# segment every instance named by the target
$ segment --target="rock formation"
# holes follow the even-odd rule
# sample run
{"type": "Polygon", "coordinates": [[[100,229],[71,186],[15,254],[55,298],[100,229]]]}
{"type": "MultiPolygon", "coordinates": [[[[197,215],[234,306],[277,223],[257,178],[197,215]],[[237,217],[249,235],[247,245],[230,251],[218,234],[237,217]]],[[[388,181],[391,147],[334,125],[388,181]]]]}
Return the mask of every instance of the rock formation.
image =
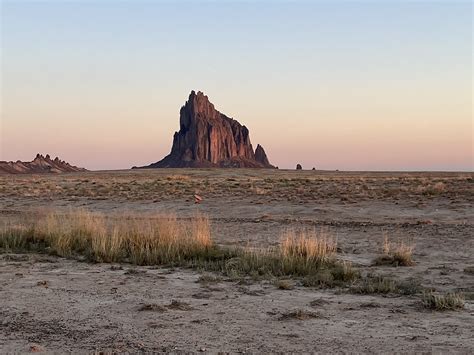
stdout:
{"type": "Polygon", "coordinates": [[[265,152],[263,148],[259,143],[255,151],[255,159],[259,162],[265,166],[269,166],[271,165],[265,152]]]}
{"type": "Polygon", "coordinates": [[[298,163],[296,167],[296,170],[302,170],[302,168],[301,164],[298,163]]]}
{"type": "Polygon", "coordinates": [[[49,155],[44,156],[40,154],[37,154],[34,160],[30,162],[24,162],[20,161],[12,162],[0,161],[0,173],[20,174],[35,173],[53,173],[74,172],[87,171],[86,169],[80,168],[73,166],[66,162],[61,160],[57,156],[53,161],[49,155]]]}
{"type": "Polygon", "coordinates": [[[180,130],[174,134],[172,148],[170,154],[160,161],[141,168],[172,168],[193,167],[198,168],[217,167],[275,168],[270,164],[263,147],[258,145],[255,153],[250,142],[249,130],[237,121],[217,111],[214,106],[202,92],[196,93],[192,90],[187,101],[180,111],[180,130]]]}

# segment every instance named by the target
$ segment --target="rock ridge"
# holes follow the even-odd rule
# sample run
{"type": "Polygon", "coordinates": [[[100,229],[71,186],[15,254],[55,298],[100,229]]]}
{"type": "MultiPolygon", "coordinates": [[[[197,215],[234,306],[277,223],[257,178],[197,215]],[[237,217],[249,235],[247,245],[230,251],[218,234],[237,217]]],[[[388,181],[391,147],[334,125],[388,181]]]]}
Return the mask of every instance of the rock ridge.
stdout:
{"type": "Polygon", "coordinates": [[[86,169],[77,167],[70,164],[58,158],[51,159],[50,155],[48,154],[44,156],[40,154],[37,154],[34,160],[30,162],[23,162],[19,160],[15,162],[11,161],[0,161],[0,173],[17,174],[40,173],[57,173],[74,172],[87,171],[86,169]]]}

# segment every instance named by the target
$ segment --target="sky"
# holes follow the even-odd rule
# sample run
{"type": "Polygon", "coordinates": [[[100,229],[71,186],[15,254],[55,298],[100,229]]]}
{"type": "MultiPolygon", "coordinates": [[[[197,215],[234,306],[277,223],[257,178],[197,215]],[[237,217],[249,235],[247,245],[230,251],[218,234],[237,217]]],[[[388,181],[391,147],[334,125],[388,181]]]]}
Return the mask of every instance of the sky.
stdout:
{"type": "Polygon", "coordinates": [[[179,129],[179,110],[192,90],[203,91],[218,110],[249,127],[253,147],[261,143],[274,166],[293,169],[299,162],[306,168],[352,170],[473,170],[472,35],[472,5],[470,1],[194,1],[113,1],[109,0],[57,1],[0,0],[1,42],[0,160],[32,160],[37,153],[49,154],[90,169],[122,169],[156,162],[170,152],[174,132],[179,129]]]}

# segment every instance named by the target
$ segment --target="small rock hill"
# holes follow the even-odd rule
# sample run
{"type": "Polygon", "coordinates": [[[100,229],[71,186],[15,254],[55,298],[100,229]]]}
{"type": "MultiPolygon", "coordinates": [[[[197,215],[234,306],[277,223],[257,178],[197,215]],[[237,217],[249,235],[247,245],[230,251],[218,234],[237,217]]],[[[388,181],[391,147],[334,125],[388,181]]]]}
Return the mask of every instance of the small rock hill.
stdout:
{"type": "Polygon", "coordinates": [[[24,162],[20,161],[12,162],[0,161],[0,173],[15,174],[42,173],[55,173],[74,172],[87,171],[86,169],[73,166],[66,162],[61,160],[57,156],[55,159],[51,159],[49,155],[44,156],[40,154],[37,154],[34,160],[30,162],[24,162]]]}

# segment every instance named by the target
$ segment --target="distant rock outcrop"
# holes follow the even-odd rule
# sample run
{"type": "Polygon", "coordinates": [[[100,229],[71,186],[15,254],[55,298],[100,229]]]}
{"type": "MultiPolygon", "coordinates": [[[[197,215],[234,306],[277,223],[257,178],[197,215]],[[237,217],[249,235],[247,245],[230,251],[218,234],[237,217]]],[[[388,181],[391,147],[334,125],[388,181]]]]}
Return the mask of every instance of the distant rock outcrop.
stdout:
{"type": "Polygon", "coordinates": [[[297,170],[302,170],[302,168],[301,164],[297,164],[296,169],[297,170]]]}
{"type": "Polygon", "coordinates": [[[37,154],[34,160],[30,162],[24,162],[20,161],[12,162],[0,161],[0,173],[18,174],[39,173],[55,173],[74,172],[87,171],[86,169],[73,166],[66,162],[61,160],[57,156],[55,159],[51,159],[49,155],[44,156],[40,154],[37,154]]]}
{"type": "Polygon", "coordinates": [[[249,130],[237,121],[217,111],[214,106],[202,92],[196,93],[192,90],[187,101],[180,111],[180,130],[174,134],[172,149],[170,154],[160,161],[141,168],[174,168],[191,167],[195,168],[218,167],[274,168],[270,163],[263,148],[259,144],[255,152],[250,141],[249,130]]]}

